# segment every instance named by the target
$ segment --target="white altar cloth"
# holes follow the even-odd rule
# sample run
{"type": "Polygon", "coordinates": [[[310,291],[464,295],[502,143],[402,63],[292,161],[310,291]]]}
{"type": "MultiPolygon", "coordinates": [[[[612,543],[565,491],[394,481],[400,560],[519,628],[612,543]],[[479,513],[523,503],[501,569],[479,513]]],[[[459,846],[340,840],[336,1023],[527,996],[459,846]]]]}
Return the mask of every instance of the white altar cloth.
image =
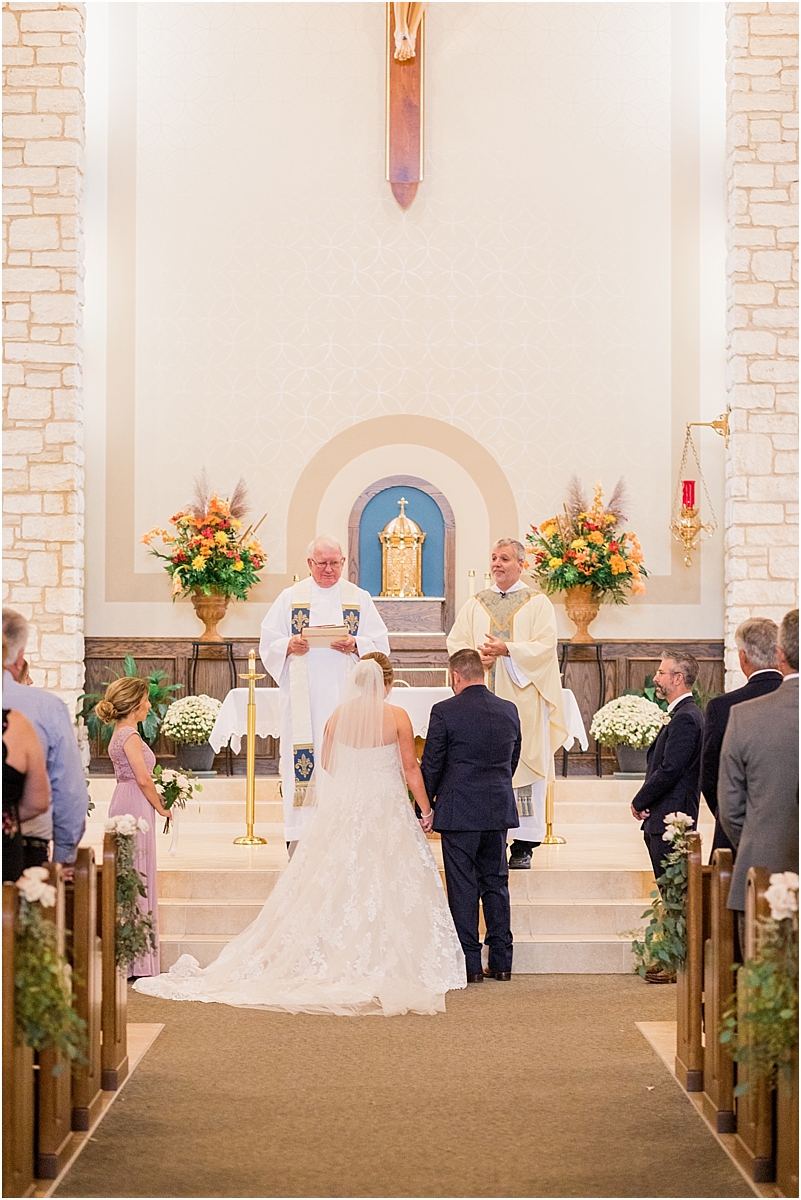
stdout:
{"type": "MultiPolygon", "coordinates": [[[[228,692],[208,740],[217,754],[225,744],[230,744],[235,754],[240,752],[242,736],[246,735],[248,688],[237,688],[228,692]]],[[[409,714],[415,736],[426,738],[431,707],[454,694],[449,687],[430,687],[408,688],[395,686],[392,692],[391,701],[409,714]]],[[[281,719],[279,708],[279,688],[256,688],[256,733],[262,737],[280,737],[281,719]]],[[[577,702],[571,690],[563,688],[563,700],[568,731],[565,747],[569,749],[577,740],[585,752],[588,747],[588,739],[577,702]]]]}

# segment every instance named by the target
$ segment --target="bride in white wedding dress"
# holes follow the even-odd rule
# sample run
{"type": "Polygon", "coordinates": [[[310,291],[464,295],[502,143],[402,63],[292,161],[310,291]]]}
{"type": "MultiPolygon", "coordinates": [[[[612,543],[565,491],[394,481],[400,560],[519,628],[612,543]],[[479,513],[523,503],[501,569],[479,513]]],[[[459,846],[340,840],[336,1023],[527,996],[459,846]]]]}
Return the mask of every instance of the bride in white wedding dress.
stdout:
{"type": "Polygon", "coordinates": [[[412,727],[406,712],[385,702],[391,688],[391,668],[383,656],[385,666],[372,657],[361,660],[352,673],[344,699],[327,724],[315,801],[318,810],[255,922],[225,947],[216,961],[203,970],[191,956],[183,955],[167,974],[137,980],[134,990],[157,997],[298,1012],[347,1015],[370,1014],[434,1013],[445,1010],[445,992],[466,987],[465,961],[431,849],[408,800],[407,784],[426,817],[431,810],[415,755],[412,727]]]}

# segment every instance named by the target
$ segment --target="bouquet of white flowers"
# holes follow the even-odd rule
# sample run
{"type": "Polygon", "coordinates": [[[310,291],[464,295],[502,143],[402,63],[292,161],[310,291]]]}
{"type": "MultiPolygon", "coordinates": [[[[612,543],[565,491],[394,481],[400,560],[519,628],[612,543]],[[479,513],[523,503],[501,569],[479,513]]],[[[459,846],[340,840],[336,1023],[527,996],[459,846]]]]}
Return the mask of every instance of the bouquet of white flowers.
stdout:
{"type": "Polygon", "coordinates": [[[203,694],[186,696],[173,702],[167,710],[160,730],[163,735],[180,744],[191,745],[201,745],[207,742],[222,705],[219,700],[203,694]]]}
{"type": "Polygon", "coordinates": [[[639,749],[649,746],[654,740],[663,726],[669,723],[670,717],[655,704],[642,696],[625,695],[609,702],[596,712],[591,723],[591,734],[600,744],[611,747],[624,745],[639,749]]]}
{"type": "MultiPolygon", "coordinates": [[[[169,810],[174,807],[181,809],[185,808],[188,800],[192,798],[193,792],[202,792],[202,785],[195,783],[183,773],[170,769],[164,770],[160,764],[155,767],[153,775],[154,784],[165,808],[169,810]]],[[[163,832],[169,832],[170,818],[168,815],[163,832]]]]}

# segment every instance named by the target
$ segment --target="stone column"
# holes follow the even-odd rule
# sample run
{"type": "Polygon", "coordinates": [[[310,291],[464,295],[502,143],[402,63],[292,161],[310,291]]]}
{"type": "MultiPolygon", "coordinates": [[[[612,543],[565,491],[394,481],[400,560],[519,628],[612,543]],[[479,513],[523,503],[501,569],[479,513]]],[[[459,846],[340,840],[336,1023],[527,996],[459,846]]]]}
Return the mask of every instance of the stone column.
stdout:
{"type": "Polygon", "coordinates": [[[729,688],[740,681],[733,636],[738,623],[750,616],[767,616],[777,620],[798,603],[798,463],[797,456],[798,368],[797,318],[798,240],[798,4],[781,3],[733,3],[727,5],[727,252],[727,385],[732,431],[727,459],[725,535],[726,557],[725,636],[729,688]]]}
{"type": "Polygon", "coordinates": [[[78,3],[10,3],[3,8],[4,276],[4,603],[24,613],[32,622],[29,658],[35,683],[55,690],[72,706],[83,684],[84,518],[82,363],[83,253],[81,210],[84,163],[84,6],[78,3]]]}

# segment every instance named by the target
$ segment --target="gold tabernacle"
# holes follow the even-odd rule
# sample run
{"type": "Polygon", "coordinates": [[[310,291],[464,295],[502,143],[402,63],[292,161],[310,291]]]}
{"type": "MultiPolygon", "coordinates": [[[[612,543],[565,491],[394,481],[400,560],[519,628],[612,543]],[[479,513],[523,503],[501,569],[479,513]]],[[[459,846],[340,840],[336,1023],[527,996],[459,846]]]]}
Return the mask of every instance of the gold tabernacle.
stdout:
{"type": "Polygon", "coordinates": [[[255,651],[251,650],[248,656],[248,673],[239,677],[248,679],[246,774],[246,834],[233,840],[235,845],[266,845],[268,840],[254,835],[255,811],[255,759],[256,713],[255,686],[257,679],[262,679],[266,676],[255,672],[255,651]]]}
{"type": "Polygon", "coordinates": [[[391,520],[378,535],[382,546],[382,597],[415,598],[424,596],[422,586],[422,549],[426,535],[415,522],[406,515],[405,508],[408,503],[404,496],[398,501],[401,511],[399,516],[391,520]]]}

